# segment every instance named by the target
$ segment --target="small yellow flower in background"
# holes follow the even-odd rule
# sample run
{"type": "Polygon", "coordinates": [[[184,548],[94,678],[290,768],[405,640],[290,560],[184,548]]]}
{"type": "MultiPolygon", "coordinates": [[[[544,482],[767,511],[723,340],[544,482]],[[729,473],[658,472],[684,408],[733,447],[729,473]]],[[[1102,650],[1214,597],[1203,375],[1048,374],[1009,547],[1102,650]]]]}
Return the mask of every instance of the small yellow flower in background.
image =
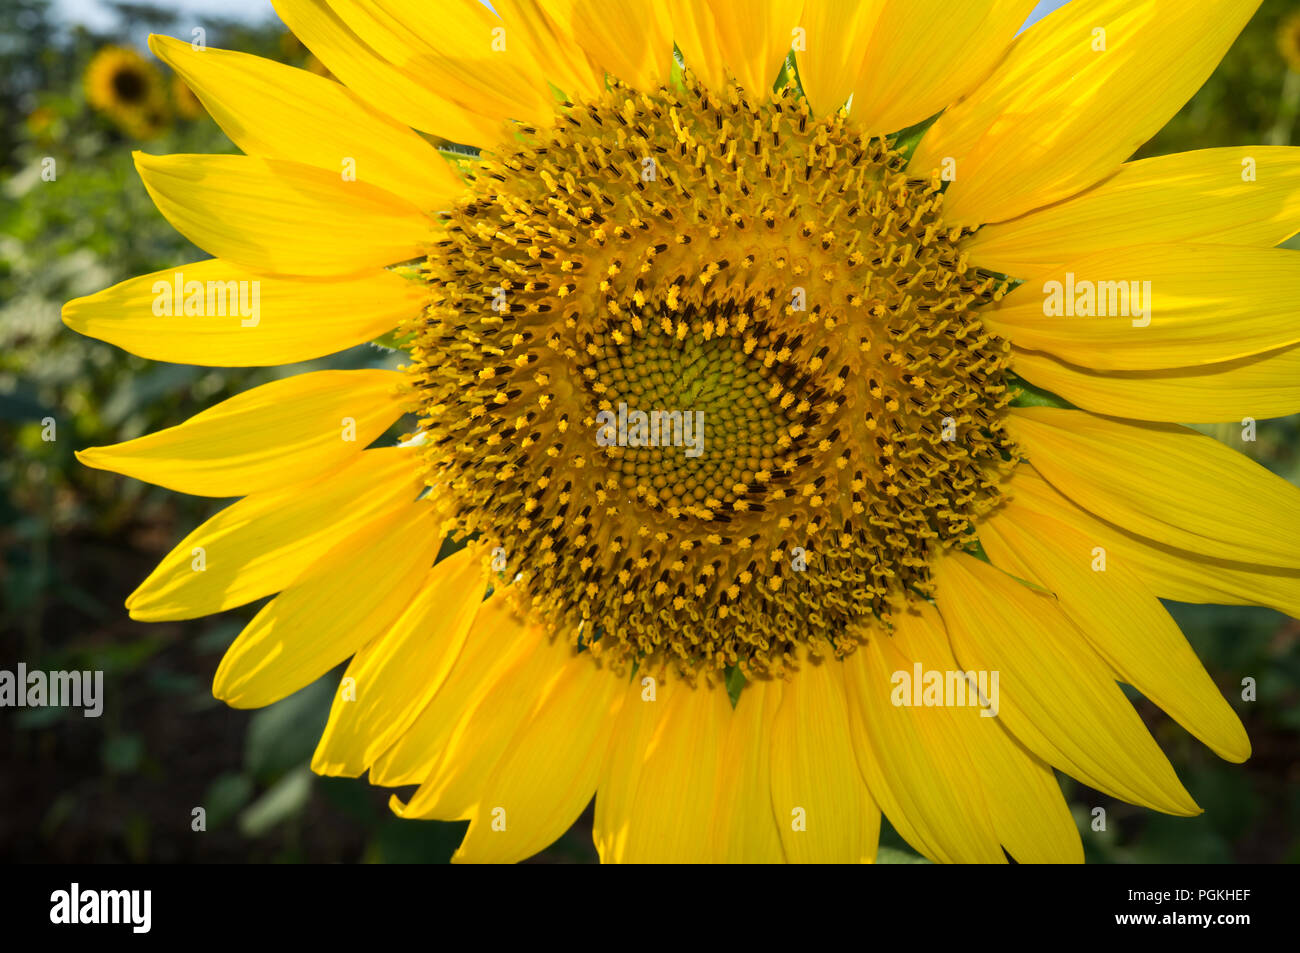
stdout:
{"type": "Polygon", "coordinates": [[[204,116],[205,112],[201,103],[198,98],[186,83],[178,76],[174,76],[172,82],[172,102],[177,115],[185,119],[194,119],[204,116]]]}
{"type": "Polygon", "coordinates": [[[1279,26],[1277,34],[1278,49],[1291,71],[1300,73],[1300,11],[1296,11],[1284,19],[1279,26]]]}
{"type": "Polygon", "coordinates": [[[448,2],[431,25],[425,4],[278,0],[279,14],[340,82],[251,56],[154,37],[150,47],[186,81],[245,155],[135,156],[149,194],[176,229],[216,257],[128,281],[64,307],[68,326],[154,360],[221,366],[283,365],[340,351],[398,328],[409,345],[405,370],[315,371],[254,388],[164,432],[80,453],[82,462],[195,495],[242,498],[187,536],[126,602],[135,620],[185,620],[273,596],[227,652],[213,691],[236,708],[273,704],[351,658],[313,765],[318,772],[418,788],[397,814],[470,821],[457,860],[514,862],[545,848],[596,798],[594,840],[603,861],[872,861],[883,814],[920,853],[939,862],[1081,861],[1082,843],[1052,770],[1126,801],[1178,816],[1200,812],[1118,683],[1131,685],[1224,759],[1249,757],[1247,733],[1158,599],[1267,605],[1300,617],[1300,491],[1218,442],[1177,424],[1271,418],[1300,410],[1300,257],[1275,247],[1300,226],[1293,148],[1221,148],[1125,163],[1200,87],[1257,7],[1257,0],[1210,0],[1185,7],[1129,0],[1075,0],[1015,38],[1034,1],[883,0],[879,3],[589,0],[544,9],[524,0],[448,2]],[[418,131],[483,149],[467,181],[418,131]],[[792,47],[803,90],[770,91],[792,47]],[[370,447],[405,413],[418,423],[400,444],[370,447]],[[895,135],[943,112],[909,153],[895,135]],[[1030,407],[1021,380],[1060,399],[1030,407]],[[449,535],[466,547],[438,559],[449,535]]]}

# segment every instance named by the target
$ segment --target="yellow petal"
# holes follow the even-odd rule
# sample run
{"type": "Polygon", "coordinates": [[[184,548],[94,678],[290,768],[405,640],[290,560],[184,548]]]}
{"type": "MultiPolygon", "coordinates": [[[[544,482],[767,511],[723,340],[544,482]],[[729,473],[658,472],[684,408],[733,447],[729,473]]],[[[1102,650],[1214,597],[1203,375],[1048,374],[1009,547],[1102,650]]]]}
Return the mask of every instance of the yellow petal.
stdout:
{"type": "Polygon", "coordinates": [[[475,805],[492,766],[504,755],[514,735],[558,688],[566,684],[563,676],[574,653],[567,641],[550,639],[540,625],[526,624],[519,638],[523,645],[510,664],[495,668],[492,679],[482,682],[463,710],[458,713],[455,725],[433,761],[432,769],[414,796],[397,813],[405,817],[451,819],[464,818],[475,805]]]}
{"type": "Polygon", "coordinates": [[[745,686],[730,717],[716,784],[711,829],[713,836],[712,861],[730,863],[782,863],[784,859],[779,830],[772,812],[770,793],[770,728],[780,703],[782,684],[778,681],[753,679],[745,686]]]}
{"type": "Polygon", "coordinates": [[[132,618],[139,621],[183,620],[217,613],[278,592],[306,574],[342,537],[349,536],[371,521],[410,504],[423,485],[414,451],[402,447],[366,451],[341,470],[275,490],[255,494],[231,505],[192,531],[157,567],[125,602],[132,618]]]}
{"type": "Polygon", "coordinates": [[[480,561],[472,550],[461,550],[431,568],[418,593],[387,633],[357,652],[345,672],[345,681],[351,678],[352,698],[337,693],[328,721],[313,758],[312,769],[319,774],[356,777],[365,771],[410,725],[441,686],[461,652],[466,637],[483,600],[485,585],[480,561]]]}
{"type": "Polygon", "coordinates": [[[670,77],[673,60],[673,29],[671,5],[663,0],[566,0],[549,5],[548,10],[559,28],[597,64],[611,75],[636,88],[653,90],[670,77]]]}
{"type": "Polygon", "coordinates": [[[484,793],[469,815],[470,827],[452,862],[496,863],[520,860],[540,851],[571,827],[594,796],[603,755],[610,742],[623,698],[623,681],[593,664],[589,657],[572,658],[556,688],[512,742],[486,784],[484,793]]]}
{"type": "MultiPolygon", "coordinates": [[[[493,145],[501,138],[502,130],[498,121],[481,115],[435,90],[424,78],[389,62],[364,41],[328,6],[319,0],[273,0],[273,6],[282,21],[348,88],[377,108],[412,127],[459,143],[493,145]]],[[[446,9],[438,11],[439,20],[447,18],[446,9]]],[[[423,17],[410,22],[423,23],[423,17]]]]}
{"type": "Polygon", "coordinates": [[[955,178],[945,196],[943,215],[946,224],[971,226],[1006,220],[1077,194],[1111,174],[1182,107],[1210,75],[1261,0],[1210,0],[1181,7],[1174,17],[1163,4],[1113,0],[1072,0],[1020,35],[993,74],[961,102],[948,109],[928,131],[911,159],[910,169],[925,178],[947,158],[955,159],[955,178]]]}
{"type": "Polygon", "coordinates": [[[1154,245],[1107,251],[1072,261],[1061,270],[1045,273],[1019,287],[998,304],[981,312],[988,328],[1021,349],[1046,352],[1074,365],[1099,370],[1139,370],[1216,364],[1300,343],[1300,323],[1294,320],[1294,302],[1300,293],[1300,256],[1291,250],[1209,245],[1154,245]]]}
{"type": "Polygon", "coordinates": [[[742,4],[727,0],[694,0],[689,4],[675,5],[673,9],[674,37],[688,67],[714,91],[722,89],[728,70],[744,89],[763,100],[769,96],[793,40],[793,30],[798,25],[803,0],[763,0],[742,4]]]}
{"type": "Polygon", "coordinates": [[[886,0],[871,35],[853,93],[851,113],[856,127],[865,134],[882,135],[901,130],[927,119],[960,98],[986,78],[1004,54],[1035,5],[1035,0],[988,0],[976,3],[953,3],[949,0],[886,0]]]}
{"type": "Polygon", "coordinates": [[[1219,364],[1151,371],[1098,372],[1070,365],[1043,353],[1024,351],[1014,351],[1013,370],[1026,380],[1061,397],[1080,408],[1099,414],[1153,421],[1213,423],[1218,422],[1239,422],[1247,417],[1262,419],[1284,416],[1300,411],[1300,347],[1292,347],[1219,364]]]}
{"type": "Polygon", "coordinates": [[[722,688],[692,687],[677,679],[657,679],[652,686],[644,681],[654,677],[639,671],[625,689],[622,711],[610,745],[597,793],[593,837],[602,863],[695,863],[711,861],[714,788],[732,709],[726,693],[722,688]]]}
{"type": "Polygon", "coordinates": [[[437,11],[438,29],[420,29],[430,16],[428,5],[414,0],[328,0],[331,8],[361,40],[402,73],[414,77],[432,90],[499,122],[514,118],[548,125],[554,118],[554,103],[545,76],[530,55],[516,56],[519,37],[512,37],[510,26],[477,0],[444,0],[437,11]]]}
{"type": "Polygon", "coordinates": [[[152,360],[209,366],[267,366],[294,363],[341,351],[380,336],[419,312],[428,293],[420,283],[381,269],[340,281],[267,276],[220,259],[209,259],[129,279],[95,294],[68,302],[63,308],[62,319],[72,329],[152,360]],[[191,300],[199,313],[185,314],[185,301],[191,300]],[[208,307],[208,288],[212,289],[212,306],[208,307]]]}
{"type": "MultiPolygon", "coordinates": [[[[564,0],[502,0],[493,4],[508,32],[513,54],[529,56],[535,64],[534,71],[562,91],[572,100],[597,98],[605,89],[605,73],[573,40],[561,24],[569,2],[564,0]]],[[[421,0],[403,0],[415,4],[421,0]]]]}
{"type": "Polygon", "coordinates": [[[201,496],[234,497],[276,488],[336,469],[379,437],[404,411],[397,389],[404,375],[386,370],[317,371],[266,383],[222,402],[179,425],[123,443],[80,451],[76,457],[85,465],[122,474],[177,491],[201,496]]]}
{"type": "Polygon", "coordinates": [[[416,258],[430,234],[433,223],[410,202],[364,181],[345,182],[340,174],[297,162],[232,155],[190,155],[152,156],[136,152],[135,164],[153,201],[172,226],[210,254],[263,273],[342,276],[416,258]]]}
{"type": "Polygon", "coordinates": [[[441,542],[436,513],[427,503],[415,503],[341,540],[307,578],[287,589],[260,610],[227,651],[215,676],[213,695],[235,708],[254,708],[271,704],[308,685],[369,642],[381,636],[409,603],[426,577],[441,542]]]}
{"type": "Polygon", "coordinates": [[[727,72],[728,64],[720,49],[721,33],[717,26],[714,12],[706,0],[685,0],[675,6],[672,16],[672,33],[673,41],[680,52],[686,69],[710,90],[719,91],[724,89],[728,79],[727,72]]]}
{"type": "Polygon", "coordinates": [[[454,861],[481,863],[516,862],[544,849],[572,825],[595,794],[603,756],[609,744],[627,681],[598,666],[587,653],[576,653],[562,639],[547,643],[544,637],[527,664],[514,669],[484,691],[459,726],[433,773],[400,814],[407,817],[459,817],[471,823],[454,861]]]}
{"type": "Polygon", "coordinates": [[[936,599],[959,663],[968,671],[998,673],[997,719],[1031,752],[1090,786],[1127,801],[1172,814],[1190,816],[1200,812],[1103,662],[1061,611],[1055,599],[966,554],[958,553],[942,557],[933,565],[936,599]]]}
{"type": "MultiPolygon", "coordinates": [[[[1051,768],[1017,742],[996,718],[985,718],[976,707],[943,708],[957,737],[937,732],[925,738],[935,749],[936,769],[964,779],[966,799],[982,804],[1001,843],[1018,863],[1083,863],[1083,851],[1079,833],[1051,768]]],[[[922,603],[905,614],[896,614],[890,642],[913,665],[920,661],[925,671],[962,672],[952,653],[942,619],[930,605],[922,603]]]]}
{"type": "Polygon", "coordinates": [[[449,674],[412,723],[374,763],[370,772],[371,783],[391,787],[424,782],[437,763],[453,732],[487,687],[497,682],[503,673],[520,664],[537,645],[537,634],[514,614],[507,599],[498,593],[484,602],[475,616],[461,652],[449,674]]]}
{"type": "Polygon", "coordinates": [[[1248,146],[1193,151],[1125,163],[1115,174],[1076,197],[1004,223],[984,227],[961,243],[975,263],[993,270],[1026,278],[1064,266],[1067,261],[1118,247],[1175,242],[1202,242],[1220,245],[1276,246],[1300,229],[1300,147],[1248,146]]]}
{"type": "Polygon", "coordinates": [[[408,127],[370,108],[361,98],[334,81],[260,57],[212,48],[195,50],[190,43],[153,34],[149,49],[181,75],[212,117],[242,151],[250,155],[291,160],[317,166],[339,176],[350,166],[357,181],[367,182],[405,198],[427,211],[448,209],[465,189],[463,181],[434,148],[408,127]]]}
{"type": "Polygon", "coordinates": [[[1013,409],[1007,427],[1040,474],[1078,505],[1105,520],[1161,543],[1212,557],[1266,566],[1300,568],[1300,490],[1242,455],[1198,432],[1168,424],[1126,423],[1071,410],[1039,407],[1013,409]]]}
{"type": "Polygon", "coordinates": [[[854,746],[864,778],[874,798],[897,831],[919,852],[938,863],[1003,863],[1005,859],[976,778],[964,762],[961,736],[952,709],[911,705],[910,680],[900,684],[898,673],[912,681],[915,663],[895,644],[899,631],[915,625],[942,625],[933,609],[923,604],[925,616],[896,613],[894,637],[882,630],[873,631],[862,646],[843,662],[854,746]]]}
{"type": "Polygon", "coordinates": [[[1244,564],[1202,556],[1157,542],[1100,520],[1078,506],[1050,485],[1031,467],[1020,466],[1009,485],[1017,503],[1067,523],[1092,538],[1098,539],[1107,552],[1108,565],[1122,564],[1139,576],[1153,593],[1163,599],[1191,603],[1267,606],[1300,619],[1300,570],[1287,570],[1244,564]]]}
{"type": "Polygon", "coordinates": [[[880,813],[858,770],[851,735],[842,663],[834,660],[815,661],[805,657],[798,672],[786,683],[772,727],[771,770],[771,802],[786,856],[791,863],[861,863],[874,861],[878,844],[880,813]]]}
{"type": "Polygon", "coordinates": [[[801,34],[796,37],[794,46],[798,75],[805,95],[816,116],[831,115],[842,106],[853,92],[877,20],[885,4],[885,0],[806,0],[799,25],[801,34]]]}
{"type": "Polygon", "coordinates": [[[979,524],[980,541],[994,566],[1054,591],[1062,609],[1124,682],[1129,683],[1224,758],[1239,763],[1249,756],[1250,744],[1240,720],[1213,683],[1173,619],[1140,579],[1124,566],[1100,562],[1106,555],[1099,542],[1060,521],[1039,515],[1013,501],[979,524]]]}

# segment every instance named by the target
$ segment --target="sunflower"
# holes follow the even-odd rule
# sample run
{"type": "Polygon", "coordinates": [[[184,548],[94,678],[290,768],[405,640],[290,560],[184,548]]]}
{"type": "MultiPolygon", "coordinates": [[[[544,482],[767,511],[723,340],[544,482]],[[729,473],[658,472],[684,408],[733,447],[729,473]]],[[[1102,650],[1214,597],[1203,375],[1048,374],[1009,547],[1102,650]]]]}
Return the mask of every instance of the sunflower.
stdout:
{"type": "Polygon", "coordinates": [[[87,68],[84,79],[87,98],[93,108],[106,115],[117,124],[133,134],[143,131],[150,135],[165,125],[165,95],[162,77],[156,67],[133,50],[111,45],[98,50],[87,68]]]}
{"type": "Polygon", "coordinates": [[[1246,731],[1158,600],[1259,604],[1300,616],[1300,493],[1220,442],[1177,424],[1279,416],[1300,409],[1300,257],[1276,248],[1300,223],[1300,159],[1287,148],[1216,149],[1125,163],[1208,78],[1258,0],[1205,0],[1177,12],[1160,2],[1075,0],[1017,36],[1034,3],[588,0],[443,4],[435,23],[417,0],[276,0],[282,18],[340,82],[250,56],[154,37],[150,47],[185,79],[245,156],[135,156],[144,184],[168,221],[216,258],[133,279],[65,306],[67,325],[151,359],[227,367],[310,360],[396,331],[404,368],[310,372],[257,387],[158,434],[80,453],[82,462],[190,494],[242,498],[189,534],[126,601],[135,620],[185,620],[271,597],[224,656],[213,693],[236,708],[270,705],[350,659],[312,767],[416,792],[391,804],[402,817],[469,820],[457,860],[518,861],[548,846],[595,799],[594,842],[603,861],[872,861],[883,814],[918,851],[939,862],[1080,861],[1083,846],[1053,770],[1128,802],[1183,817],[1200,812],[1119,684],[1131,685],[1224,759],[1248,757],[1246,731]],[[384,437],[407,414],[400,443],[384,437]]]}

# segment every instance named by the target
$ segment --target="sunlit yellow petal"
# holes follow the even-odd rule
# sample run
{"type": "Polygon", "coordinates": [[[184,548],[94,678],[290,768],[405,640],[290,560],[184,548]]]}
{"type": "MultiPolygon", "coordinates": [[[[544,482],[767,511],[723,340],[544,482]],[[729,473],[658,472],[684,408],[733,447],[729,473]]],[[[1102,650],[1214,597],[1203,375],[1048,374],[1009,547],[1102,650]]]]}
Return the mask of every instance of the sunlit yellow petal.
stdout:
{"type": "Polygon", "coordinates": [[[1098,541],[1057,520],[1038,515],[1013,502],[979,525],[980,541],[993,564],[1015,576],[1042,585],[1056,595],[1061,607],[1115,672],[1228,761],[1241,762],[1249,756],[1250,744],[1239,718],[1223,698],[1170,615],[1136,575],[1121,565],[1109,565],[1098,541]]]}
{"type": "Polygon", "coordinates": [[[960,553],[939,558],[934,567],[936,598],[958,661],[966,671],[999,673],[998,718],[1017,739],[1038,756],[1089,785],[1124,800],[1172,814],[1193,815],[1200,812],[1103,662],[1049,594],[1034,590],[976,558],[960,553]]]}
{"type": "MultiPolygon", "coordinates": [[[[512,56],[529,55],[535,63],[534,71],[567,95],[571,99],[594,98],[605,90],[605,73],[576,43],[563,26],[564,12],[569,8],[568,0],[502,0],[491,5],[498,12],[510,38],[512,56]]],[[[401,2],[418,4],[422,0],[401,0],[401,2]]]]}
{"type": "Polygon", "coordinates": [[[1067,496],[1095,515],[1161,543],[1208,556],[1266,566],[1300,568],[1300,490],[1239,453],[1198,432],[1174,425],[1118,421],[1054,407],[1015,408],[1006,425],[1041,475],[1067,496]]]}
{"type": "Polygon", "coordinates": [[[449,674],[411,724],[370,768],[371,783],[393,787],[424,782],[431,772],[464,714],[481,696],[484,690],[527,656],[537,644],[536,633],[522,622],[503,597],[494,596],[487,599],[477,611],[461,652],[449,674]]]}
{"type": "Polygon", "coordinates": [[[561,641],[552,641],[533,652],[542,659],[541,666],[526,665],[514,669],[485,691],[454,734],[438,766],[401,813],[408,817],[456,816],[471,821],[454,862],[515,862],[543,849],[567,830],[594,796],[600,769],[624,696],[624,683],[561,641]]]}
{"type": "Polygon", "coordinates": [[[372,521],[411,503],[423,485],[416,474],[414,452],[404,448],[386,448],[364,452],[342,470],[275,490],[254,494],[222,510],[184,538],[125,602],[133,619],[144,621],[191,619],[227,610],[279,591],[305,575],[337,542],[372,521]]]}
{"type": "Polygon", "coordinates": [[[885,0],[862,59],[860,74],[852,90],[852,115],[855,125],[867,134],[882,135],[900,130],[925,120],[959,99],[988,76],[1034,8],[1035,0],[988,0],[984,2],[954,3],[949,0],[885,0]]]}
{"type": "Polygon", "coordinates": [[[909,688],[900,705],[898,672],[912,683],[915,662],[901,651],[895,640],[913,625],[942,625],[933,609],[925,605],[922,611],[933,618],[896,614],[894,634],[872,631],[862,646],[843,662],[850,706],[852,735],[860,769],[872,795],[895,829],[921,853],[937,862],[1002,863],[1005,859],[981,793],[972,789],[978,782],[958,755],[964,755],[958,727],[953,723],[954,713],[943,706],[913,706],[909,688]]]}
{"type": "Polygon", "coordinates": [[[564,0],[547,8],[561,30],[597,64],[613,76],[640,89],[656,88],[670,77],[673,61],[673,37],[671,5],[663,0],[564,0]]]}
{"type": "Polygon", "coordinates": [[[464,550],[450,556],[430,569],[420,590],[389,631],[356,653],[345,673],[352,695],[337,694],[325,729],[313,757],[312,770],[325,775],[360,776],[405,731],[443,683],[459,655],[483,599],[484,582],[482,568],[472,551],[464,550]]]}
{"type": "Polygon", "coordinates": [[[478,0],[446,0],[438,6],[438,29],[420,29],[418,25],[429,18],[431,12],[426,5],[404,0],[329,0],[330,8],[372,49],[404,74],[414,77],[431,89],[480,114],[502,122],[512,119],[548,124],[554,119],[554,102],[545,77],[534,59],[522,51],[513,50],[525,36],[512,37],[510,26],[478,0]]]}
{"type": "Polygon", "coordinates": [[[732,709],[726,693],[720,688],[692,687],[677,679],[645,681],[654,677],[639,671],[626,689],[622,711],[601,776],[596,802],[593,838],[603,863],[705,862],[711,859],[714,788],[732,709]]]}
{"type": "Polygon", "coordinates": [[[876,23],[885,4],[885,0],[806,0],[799,23],[800,34],[795,39],[795,57],[802,88],[815,115],[822,116],[831,114],[845,104],[854,89],[876,23]]]}
{"type": "Polygon", "coordinates": [[[997,225],[986,226],[962,243],[978,265],[1026,279],[1084,256],[1126,246],[1178,242],[1205,242],[1220,245],[1275,246],[1300,230],[1300,147],[1247,146],[1193,151],[1126,163],[1112,176],[1074,198],[997,225]]]}
{"type": "Polygon", "coordinates": [[[251,155],[286,159],[318,166],[340,176],[345,173],[405,197],[425,211],[447,209],[464,188],[461,179],[434,148],[409,128],[377,112],[347,88],[331,80],[260,57],[212,48],[196,50],[188,43],[158,35],[150,37],[150,48],[182,76],[216,121],[242,151],[251,155]]]}
{"type": "Polygon", "coordinates": [[[221,497],[241,496],[307,479],[340,466],[375,440],[404,412],[397,390],[403,378],[396,372],[380,370],[318,371],[266,383],[222,402],[179,425],[120,444],[83,450],[77,456],[84,465],[115,472],[192,495],[221,497]]]}
{"type": "Polygon", "coordinates": [[[754,679],[745,686],[730,717],[722,757],[719,762],[711,829],[714,845],[710,860],[729,863],[782,863],[784,855],[776,820],[772,812],[770,793],[770,726],[780,703],[782,684],[779,680],[754,679]]]}
{"type": "Polygon", "coordinates": [[[834,660],[815,661],[804,658],[799,672],[783,687],[781,703],[771,725],[771,803],[786,856],[791,863],[861,863],[875,860],[880,826],[880,811],[857,770],[842,665],[834,660]]]}
{"type": "Polygon", "coordinates": [[[1139,576],[1157,597],[1181,602],[1268,606],[1300,619],[1300,569],[1289,570],[1230,561],[1194,553],[1158,542],[1099,519],[1080,507],[1053,487],[1032,468],[1022,466],[1017,469],[1012,485],[1017,503],[1067,523],[1090,537],[1098,539],[1107,552],[1108,565],[1122,564],[1139,576]]]}
{"type": "Polygon", "coordinates": [[[152,156],[136,152],[136,166],[155,205],[178,231],[213,255],[263,273],[342,276],[416,258],[433,225],[412,203],[364,181],[348,182],[338,173],[291,161],[227,155],[188,155],[152,156]]]}
{"type": "Polygon", "coordinates": [[[1294,320],[1294,302],[1300,293],[1300,256],[1291,250],[1207,245],[1158,245],[1106,251],[1068,263],[1062,270],[1045,273],[1017,288],[999,304],[982,312],[989,328],[1022,349],[1046,352],[1078,366],[1102,370],[1138,370],[1215,364],[1300,343],[1300,323],[1294,320]]]}
{"type": "Polygon", "coordinates": [[[220,259],[208,259],[129,279],[95,294],[68,302],[63,309],[63,321],[72,329],[152,360],[210,366],[265,366],[293,363],[337,352],[378,337],[419,312],[428,295],[420,283],[381,269],[343,280],[293,278],[264,275],[220,259]]]}
{"type": "Polygon", "coordinates": [[[1181,6],[1174,17],[1165,4],[1127,0],[1072,0],[1021,34],[992,75],[962,101],[949,109],[928,131],[913,156],[910,170],[925,177],[948,158],[955,159],[955,177],[945,196],[944,219],[951,226],[1003,221],[1077,194],[1110,175],[1181,108],[1211,74],[1261,0],[1212,0],[1181,6]]]}
{"type": "Polygon", "coordinates": [[[498,120],[483,116],[436,90],[424,78],[389,62],[364,41],[333,11],[322,0],[272,0],[276,12],[293,33],[351,90],[376,107],[411,127],[457,142],[473,145],[492,145],[501,137],[503,131],[498,120]]]}
{"type": "Polygon", "coordinates": [[[674,37],[688,67],[713,89],[721,90],[728,71],[748,93],[765,97],[769,94],[793,41],[803,4],[801,0],[762,0],[741,4],[726,0],[692,0],[690,4],[673,5],[674,37]]]}
{"type": "MultiPolygon", "coordinates": [[[[930,734],[926,740],[935,746],[938,770],[963,774],[967,798],[983,804],[999,840],[1018,863],[1082,863],[1083,851],[1079,833],[1051,768],[1015,740],[997,718],[984,717],[980,709],[969,707],[948,707],[949,726],[956,731],[956,739],[945,733],[930,734]]],[[[903,656],[927,671],[952,672],[964,670],[954,658],[942,620],[932,607],[922,602],[905,616],[895,615],[891,642],[903,656]]]]}
{"type": "Polygon", "coordinates": [[[418,502],[339,541],[309,578],[290,587],[261,609],[227,651],[215,676],[213,694],[236,709],[266,706],[310,684],[388,628],[418,591],[441,543],[434,508],[418,502]]]}
{"type": "Polygon", "coordinates": [[[1016,350],[1013,365],[1015,372],[1027,381],[1061,397],[1079,408],[1101,414],[1153,421],[1210,423],[1239,422],[1244,418],[1263,419],[1284,416],[1300,411],[1300,347],[1295,346],[1218,364],[1150,371],[1104,372],[1075,367],[1043,353],[1016,350]]]}

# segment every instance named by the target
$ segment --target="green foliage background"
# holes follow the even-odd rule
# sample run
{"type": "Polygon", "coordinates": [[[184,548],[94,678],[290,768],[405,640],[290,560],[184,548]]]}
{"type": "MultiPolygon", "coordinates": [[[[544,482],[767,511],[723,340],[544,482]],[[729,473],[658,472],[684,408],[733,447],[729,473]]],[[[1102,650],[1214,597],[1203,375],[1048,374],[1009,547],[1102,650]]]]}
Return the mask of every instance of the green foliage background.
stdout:
{"type": "MultiPolygon", "coordinates": [[[[306,769],[340,673],[332,673],[288,699],[258,712],[231,711],[210,697],[210,680],[222,653],[261,603],[213,619],[146,625],[128,619],[121,601],[183,535],[226,503],[182,496],[76,464],[73,449],[125,440],[177,422],[228,396],[275,377],[323,367],[394,366],[395,354],[372,346],[291,368],[224,370],[149,362],[65,329],[59,319],[61,303],[132,276],[207,257],[170,228],[153,207],[132,167],[130,151],[142,147],[155,154],[236,151],[209,119],[177,120],[159,140],[132,142],[87,107],[80,78],[94,50],[151,29],[187,37],[191,25],[159,9],[122,3],[122,31],[109,37],[55,23],[45,0],[6,0],[0,13],[0,270],[0,668],[103,669],[108,702],[99,720],[61,709],[0,709],[0,858],[28,861],[446,861],[463,825],[399,821],[386,809],[387,794],[356,781],[317,778],[306,769]],[[47,155],[57,161],[58,179],[42,182],[39,163],[47,155]],[[207,831],[191,831],[191,809],[207,809],[207,831]],[[43,418],[56,420],[57,440],[41,440],[43,418]]],[[[1205,814],[1190,820],[1154,815],[1065,781],[1090,860],[1108,862],[1292,862],[1300,860],[1300,624],[1266,609],[1172,606],[1209,671],[1243,715],[1256,752],[1244,767],[1224,764],[1141,698],[1138,706],[1205,814]],[[1258,702],[1236,702],[1245,676],[1258,679],[1258,702]],[[1099,805],[1108,811],[1107,831],[1092,832],[1089,812],[1099,805]]],[[[1276,121],[1286,68],[1276,51],[1275,29],[1296,2],[1268,0],[1208,84],[1140,154],[1262,142],[1276,121]]],[[[1243,443],[1237,426],[1203,428],[1295,482],[1300,476],[1297,417],[1260,423],[1257,443],[1243,443]]],[[[302,64],[306,54],[276,29],[207,20],[208,43],[302,64]]],[[[540,862],[593,861],[589,813],[540,862]]],[[[881,860],[906,862],[918,859],[892,831],[885,830],[881,860]]]]}

